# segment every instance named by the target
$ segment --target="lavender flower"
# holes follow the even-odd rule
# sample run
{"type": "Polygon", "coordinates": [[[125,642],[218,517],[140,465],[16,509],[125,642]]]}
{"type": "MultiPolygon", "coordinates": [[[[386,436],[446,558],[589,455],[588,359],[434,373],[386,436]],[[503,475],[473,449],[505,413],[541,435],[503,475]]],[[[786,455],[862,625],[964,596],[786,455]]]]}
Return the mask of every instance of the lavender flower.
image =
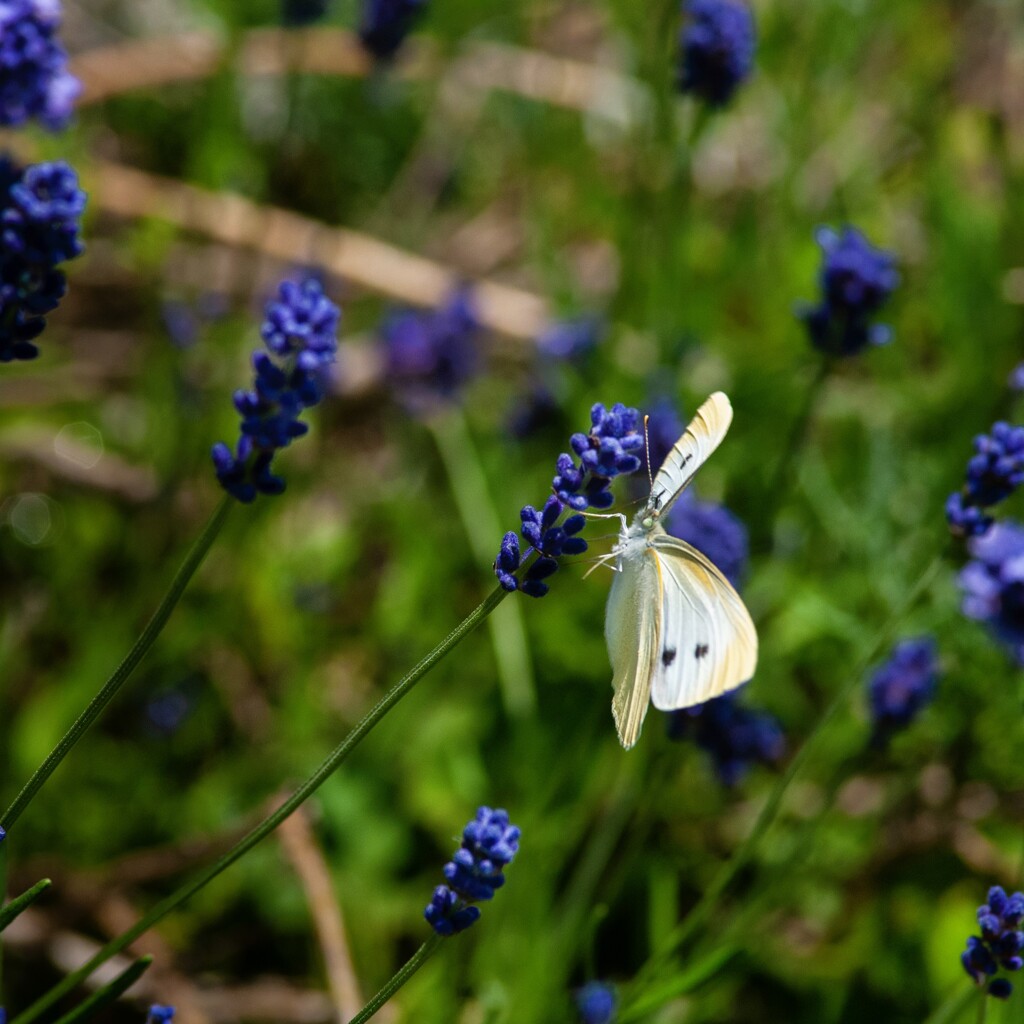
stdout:
{"type": "MultiPolygon", "coordinates": [[[[999,972],[1000,968],[1013,972],[1021,969],[1024,964],[1021,953],[1024,948],[1024,933],[1019,929],[1024,915],[1024,894],[1018,892],[1009,897],[1001,886],[993,886],[988,893],[988,902],[978,908],[977,917],[982,937],[972,936],[967,939],[967,947],[961,955],[961,961],[967,974],[980,986],[999,972]]],[[[1012,992],[1012,984],[1007,978],[996,978],[989,983],[989,994],[1005,1000],[1012,992]]]]}
{"type": "Polygon", "coordinates": [[[309,430],[299,418],[303,410],[318,403],[322,397],[320,374],[334,358],[340,310],[324,295],[320,283],[310,277],[300,283],[285,281],[279,286],[278,297],[267,304],[261,333],[272,355],[257,350],[252,359],[256,374],[254,390],[235,392],[234,405],[242,417],[241,434],[234,453],[222,441],[213,446],[212,457],[221,486],[237,499],[248,504],[260,493],[279,494],[285,489],[285,481],[272,473],[270,467],[275,452],[309,430]]]}
{"type": "Polygon", "coordinates": [[[682,91],[695,94],[712,106],[723,106],[730,100],[738,87],[749,75],[752,69],[756,42],[753,17],[749,8],[738,0],[685,0],[683,8],[689,19],[680,36],[681,61],[679,75],[679,85],[682,91]]]}
{"type": "Polygon", "coordinates": [[[453,291],[439,309],[430,311],[403,310],[390,315],[382,325],[381,336],[385,351],[386,376],[403,402],[414,412],[426,412],[442,402],[455,400],[478,366],[478,351],[482,330],[471,289],[466,285],[453,291]]]}
{"type": "Polygon", "coordinates": [[[300,27],[312,24],[321,19],[325,14],[331,0],[282,0],[281,7],[281,23],[287,27],[300,27]]]}
{"type": "Polygon", "coordinates": [[[591,981],[575,992],[575,1002],[579,1018],[580,1024],[609,1024],[613,1021],[617,1003],[615,990],[610,985],[597,981],[591,981]]]}
{"type": "Polygon", "coordinates": [[[1011,521],[1004,521],[996,524],[986,533],[969,541],[968,548],[973,558],[960,573],[958,581],[963,593],[962,611],[969,618],[984,622],[1007,648],[1018,665],[1024,666],[1024,527],[1011,521]]]}
{"type": "Polygon", "coordinates": [[[1007,382],[1010,389],[1016,392],[1024,391],[1024,362],[1020,363],[1012,370],[1007,382]]]}
{"type": "Polygon", "coordinates": [[[877,746],[884,745],[892,734],[906,727],[933,698],[938,674],[938,667],[935,642],[933,637],[921,637],[902,641],[896,645],[888,661],[874,672],[869,684],[869,701],[873,732],[873,743],[877,746]]]}
{"type": "Polygon", "coordinates": [[[716,773],[725,785],[733,786],[740,782],[754,764],[775,764],[785,753],[785,741],[779,722],[769,714],[748,708],[739,703],[737,689],[699,705],[668,713],[668,736],[676,741],[691,738],[710,755],[716,773]]]}
{"type": "Polygon", "coordinates": [[[822,302],[816,307],[798,309],[798,315],[806,325],[812,344],[825,354],[836,356],[854,356],[869,345],[882,345],[891,339],[891,331],[887,326],[872,323],[873,318],[885,303],[899,282],[899,277],[894,267],[895,257],[890,253],[873,247],[858,229],[847,226],[841,235],[823,226],[816,231],[816,238],[824,257],[819,279],[822,292],[822,302]]]}
{"type": "Polygon", "coordinates": [[[174,1018],[176,1012],[174,1007],[155,1004],[150,1007],[146,1024],[169,1024],[174,1018]]]}
{"type": "Polygon", "coordinates": [[[364,46],[377,60],[386,61],[393,58],[416,22],[426,8],[427,0],[363,0],[361,26],[358,34],[364,46]]]}
{"type": "Polygon", "coordinates": [[[666,521],[666,528],[669,533],[696,547],[712,561],[735,588],[739,587],[746,570],[749,553],[749,542],[747,528],[725,505],[698,500],[691,490],[686,490],[670,511],[666,521]]]}
{"type": "Polygon", "coordinates": [[[975,455],[968,461],[965,485],[961,491],[951,494],[946,505],[947,520],[953,533],[958,536],[977,537],[987,532],[994,520],[984,510],[1005,500],[1024,482],[1024,427],[1012,426],[1004,422],[996,422],[989,435],[977,435],[974,440],[975,455]]]}
{"type": "Polygon", "coordinates": [[[580,513],[589,507],[608,508],[614,500],[609,488],[612,480],[617,476],[634,472],[640,465],[639,457],[631,453],[643,447],[639,413],[618,403],[609,410],[602,404],[593,405],[591,433],[572,435],[570,444],[580,461],[578,465],[570,454],[562,453],[556,463],[557,472],[552,484],[553,494],[540,511],[529,505],[521,509],[522,535],[529,546],[522,555],[514,533],[506,533],[493,569],[502,587],[509,591],[518,590],[532,597],[543,597],[550,587],[543,581],[558,570],[560,556],[580,554],[587,550],[586,541],[577,536],[585,524],[585,518],[580,513]],[[535,551],[539,555],[520,578],[515,574],[535,551]],[[571,510],[567,519],[558,526],[558,521],[565,510],[571,510]]]}
{"type": "Polygon", "coordinates": [[[483,900],[490,900],[505,881],[503,870],[514,858],[518,850],[520,829],[510,823],[507,812],[480,806],[474,819],[465,826],[461,845],[443,871],[448,883],[437,887],[424,913],[426,919],[438,934],[449,936],[467,928],[479,918],[481,912],[474,904],[483,900]]]}
{"type": "Polygon", "coordinates": [[[16,127],[35,117],[48,129],[57,130],[63,127],[71,117],[74,102],[80,91],[80,83],[67,70],[67,53],[57,38],[61,17],[60,0],[1,0],[0,5],[0,126],[16,127]]]}
{"type": "Polygon", "coordinates": [[[592,315],[581,315],[553,323],[540,334],[537,340],[537,353],[544,362],[575,362],[580,361],[596,348],[604,328],[604,322],[600,317],[592,315]]]}
{"type": "Polygon", "coordinates": [[[66,277],[57,265],[77,256],[84,250],[79,235],[79,222],[86,200],[73,169],[63,162],[37,164],[22,170],[5,158],[0,158],[0,362],[35,359],[39,349],[32,343],[45,327],[44,315],[56,308],[66,289],[66,277]]]}
{"type": "MultiPolygon", "coordinates": [[[[647,446],[650,456],[649,472],[653,475],[658,471],[684,430],[685,425],[680,418],[674,404],[668,399],[662,398],[652,404],[647,423],[647,446]]],[[[646,465],[646,450],[641,464],[646,465]]]]}

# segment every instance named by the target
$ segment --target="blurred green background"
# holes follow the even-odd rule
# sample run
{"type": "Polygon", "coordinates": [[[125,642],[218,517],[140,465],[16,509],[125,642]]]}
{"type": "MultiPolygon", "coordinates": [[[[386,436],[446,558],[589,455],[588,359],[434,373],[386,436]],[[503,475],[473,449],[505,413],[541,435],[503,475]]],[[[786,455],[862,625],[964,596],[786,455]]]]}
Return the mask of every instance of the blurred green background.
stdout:
{"type": "MultiPolygon", "coordinates": [[[[324,279],[344,315],[338,391],[311,415],[312,435],[278,457],[288,492],[238,510],[159,641],[112,708],[33,803],[11,845],[13,893],[48,872],[57,884],[7,953],[8,1004],[22,1006],[60,975],[62,936],[109,937],[252,823],[271,797],[304,777],[395,679],[479,602],[494,582],[469,540],[482,523],[515,528],[520,506],[543,500],[557,456],[597,400],[646,407],[666,394],[687,414],[715,388],[731,395],[736,422],[697,486],[702,496],[726,501],[756,539],[744,594],[760,631],[761,660],[747,697],[779,718],[792,753],[946,539],[942,503],[961,482],[972,435],[1021,412],[1005,381],[1024,353],[1024,19],[1012,0],[759,0],[757,70],[727,110],[709,119],[691,153],[684,144],[698,111],[674,93],[675,5],[615,0],[435,0],[395,70],[368,74],[305,73],[301,37],[269,39],[287,74],[251,74],[244,57],[256,31],[276,26],[276,2],[68,1],[63,36],[75,56],[103,50],[109,94],[84,105],[69,133],[11,139],[20,152],[72,160],[92,194],[82,256],[34,363],[5,365],[0,376],[0,772],[8,802],[137,635],[218,497],[208,447],[238,430],[230,392],[247,384],[262,305],[281,276],[309,259],[220,240],[199,225],[124,213],[103,183],[110,162],[370,234],[471,280],[485,278],[544,298],[552,317],[594,310],[609,326],[590,363],[560,376],[559,414],[526,441],[511,437],[507,419],[530,383],[534,330],[487,334],[482,371],[459,404],[422,421],[394,401],[377,370],[374,330],[404,282],[324,279]],[[881,318],[894,325],[894,343],[836,366],[825,384],[785,492],[765,494],[819,364],[792,309],[817,297],[815,226],[850,222],[897,256],[903,282],[881,318]],[[577,109],[487,83],[480,46],[504,43],[619,73],[577,109]],[[192,31],[224,44],[202,73],[133,88],[116,48],[192,31]],[[489,497],[468,515],[453,496],[481,474],[489,497]],[[189,337],[167,331],[167,315],[189,318],[189,337]]],[[[638,748],[623,753],[614,734],[602,620],[608,573],[561,572],[541,603],[517,596],[530,672],[503,689],[493,637],[481,629],[418,686],[311,802],[312,840],[329,868],[362,993],[372,994],[428,934],[421,912],[462,827],[480,803],[508,808],[524,839],[501,896],[404,989],[383,1021],[570,1022],[572,989],[593,977],[627,983],[696,900],[749,827],[778,774],[764,767],[728,790],[696,746],[670,742],[653,710],[638,748]]],[[[1024,769],[1019,673],[981,627],[960,617],[954,576],[963,554],[952,548],[945,570],[896,635],[937,634],[944,670],[935,704],[885,752],[870,751],[863,693],[844,711],[786,797],[779,820],[700,936],[674,962],[679,975],[724,950],[700,978],[642,1019],[668,1024],[919,1022],[969,983],[957,960],[989,884],[1020,884],[1024,769]]],[[[179,1003],[183,1020],[331,1020],[322,952],[294,861],[270,839],[162,926],[146,998],[179,1003]]],[[[995,1023],[1024,1020],[1024,992],[989,1011],[995,1023]]],[[[352,28],[355,5],[335,3],[322,27],[352,28]]]]}

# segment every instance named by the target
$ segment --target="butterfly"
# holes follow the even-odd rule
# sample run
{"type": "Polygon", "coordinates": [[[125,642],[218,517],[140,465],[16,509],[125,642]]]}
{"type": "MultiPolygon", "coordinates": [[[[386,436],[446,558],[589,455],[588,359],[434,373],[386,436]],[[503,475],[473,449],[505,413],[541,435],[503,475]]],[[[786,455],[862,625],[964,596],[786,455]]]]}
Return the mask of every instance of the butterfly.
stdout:
{"type": "Polygon", "coordinates": [[[646,504],[628,527],[624,515],[618,540],[611,554],[617,568],[607,602],[605,632],[613,674],[612,712],[623,748],[630,749],[638,739],[649,702],[664,712],[702,703],[751,679],[756,666],[758,642],[755,627],[741,598],[720,571],[701,551],[667,533],[661,522],[702,465],[720,443],[732,422],[732,407],[725,393],[715,392],[704,402],[659,469],[646,504]]]}

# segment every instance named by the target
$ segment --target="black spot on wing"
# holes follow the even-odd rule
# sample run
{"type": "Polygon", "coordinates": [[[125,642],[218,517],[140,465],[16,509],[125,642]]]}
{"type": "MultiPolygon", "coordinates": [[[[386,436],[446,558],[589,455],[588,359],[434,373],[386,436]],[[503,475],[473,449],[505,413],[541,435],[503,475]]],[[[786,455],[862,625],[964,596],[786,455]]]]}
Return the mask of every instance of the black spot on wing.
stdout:
{"type": "Polygon", "coordinates": [[[662,658],[662,662],[665,667],[669,666],[674,662],[677,652],[675,648],[667,648],[663,650],[662,658]]]}
{"type": "Polygon", "coordinates": [[[695,659],[699,660],[704,657],[709,653],[709,644],[697,644],[694,651],[694,655],[695,659]]]}

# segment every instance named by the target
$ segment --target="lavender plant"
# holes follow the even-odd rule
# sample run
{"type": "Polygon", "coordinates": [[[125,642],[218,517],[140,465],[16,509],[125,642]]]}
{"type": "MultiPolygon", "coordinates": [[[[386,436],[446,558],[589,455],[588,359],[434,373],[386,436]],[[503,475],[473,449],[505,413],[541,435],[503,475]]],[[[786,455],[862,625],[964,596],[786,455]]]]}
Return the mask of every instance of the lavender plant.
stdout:
{"type": "Polygon", "coordinates": [[[61,6],[56,0],[6,0],[0,6],[0,126],[17,127],[34,118],[51,131],[63,128],[71,117],[74,103],[80,91],[80,82],[67,70],[67,53],[57,36],[61,21],[61,6]]]}
{"type": "Polygon", "coordinates": [[[394,58],[405,39],[427,7],[427,0],[363,0],[359,36],[366,50],[379,61],[388,61],[394,58]]]}
{"type": "Polygon", "coordinates": [[[753,14],[742,0],[685,0],[683,8],[688,20],[680,35],[679,87],[683,92],[692,93],[714,107],[723,106],[729,102],[739,87],[749,76],[753,66],[756,42],[753,14]]]}
{"type": "Polygon", "coordinates": [[[0,357],[0,363],[34,359],[40,352],[34,343],[45,327],[45,315],[57,307],[66,290],[66,278],[59,265],[80,255],[84,247],[79,235],[81,218],[86,202],[86,194],[79,186],[75,170],[62,161],[19,167],[6,157],[0,157],[0,357]]]}

